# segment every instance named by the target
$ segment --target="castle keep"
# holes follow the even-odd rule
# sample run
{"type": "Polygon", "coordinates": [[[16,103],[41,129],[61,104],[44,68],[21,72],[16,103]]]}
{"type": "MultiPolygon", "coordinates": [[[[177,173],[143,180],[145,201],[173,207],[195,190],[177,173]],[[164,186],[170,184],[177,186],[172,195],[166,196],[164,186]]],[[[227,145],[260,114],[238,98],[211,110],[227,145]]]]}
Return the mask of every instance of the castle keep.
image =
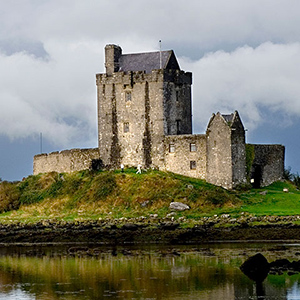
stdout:
{"type": "Polygon", "coordinates": [[[95,149],[75,149],[34,156],[34,174],[53,171],[62,172],[69,172],[102,166],[113,169],[120,168],[121,164],[128,166],[135,166],[140,165],[144,168],[156,168],[206,180],[211,183],[230,189],[240,184],[250,182],[257,187],[267,185],[282,178],[284,167],[284,147],[280,145],[253,145],[245,143],[245,130],[237,110],[231,114],[213,114],[208,124],[206,134],[192,134],[192,113],[191,96],[192,74],[181,70],[173,50],[132,54],[123,54],[121,47],[114,45],[106,45],[105,50],[105,73],[96,75],[98,110],[98,139],[99,147],[95,149]]]}

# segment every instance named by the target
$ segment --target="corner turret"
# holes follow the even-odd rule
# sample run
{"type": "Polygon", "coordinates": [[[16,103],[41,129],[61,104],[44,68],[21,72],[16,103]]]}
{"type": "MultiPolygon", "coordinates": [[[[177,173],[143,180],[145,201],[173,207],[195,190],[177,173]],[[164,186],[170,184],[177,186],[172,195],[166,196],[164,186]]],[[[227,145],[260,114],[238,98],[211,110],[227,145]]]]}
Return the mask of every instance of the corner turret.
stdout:
{"type": "Polygon", "coordinates": [[[105,46],[105,60],[106,74],[108,75],[112,75],[112,73],[120,71],[119,70],[119,60],[122,54],[122,48],[116,45],[110,44],[105,46]]]}

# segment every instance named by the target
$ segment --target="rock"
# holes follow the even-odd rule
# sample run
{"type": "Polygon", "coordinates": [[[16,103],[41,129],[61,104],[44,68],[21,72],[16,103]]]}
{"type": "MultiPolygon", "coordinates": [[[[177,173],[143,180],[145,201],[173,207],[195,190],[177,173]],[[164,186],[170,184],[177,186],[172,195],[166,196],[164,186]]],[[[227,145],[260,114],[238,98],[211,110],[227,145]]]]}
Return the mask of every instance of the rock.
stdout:
{"type": "Polygon", "coordinates": [[[141,207],[145,207],[149,204],[149,200],[145,200],[147,201],[144,201],[141,203],[140,204],[141,207]]]}
{"type": "Polygon", "coordinates": [[[289,271],[286,273],[290,276],[297,274],[299,273],[295,271],[289,271]]]}
{"type": "Polygon", "coordinates": [[[290,264],[292,268],[294,271],[300,272],[300,261],[294,261],[290,264]]]}
{"type": "Polygon", "coordinates": [[[176,215],[176,213],[174,212],[172,212],[168,214],[167,213],[166,218],[170,218],[176,215]]]}
{"type": "Polygon", "coordinates": [[[180,211],[189,210],[190,208],[189,206],[183,203],[179,202],[171,202],[169,208],[171,209],[180,211]]]}
{"type": "Polygon", "coordinates": [[[228,214],[222,214],[220,217],[225,219],[230,217],[230,215],[228,214]]]}
{"type": "Polygon", "coordinates": [[[269,192],[266,190],[259,193],[261,195],[265,195],[269,192]]]}
{"type": "Polygon", "coordinates": [[[242,272],[252,280],[258,282],[263,282],[264,280],[267,276],[269,272],[270,268],[270,266],[266,258],[260,253],[257,254],[249,258],[242,264],[240,268],[242,272]]]}
{"type": "Polygon", "coordinates": [[[136,230],[138,229],[138,225],[136,224],[129,223],[125,223],[122,227],[122,229],[129,230],[136,230]]]}
{"type": "Polygon", "coordinates": [[[164,230],[174,230],[179,227],[180,224],[178,223],[168,222],[164,222],[166,223],[161,223],[159,227],[164,230]]]}
{"type": "Polygon", "coordinates": [[[68,249],[68,253],[71,254],[84,254],[88,253],[89,249],[88,247],[71,247],[68,249]]]}
{"type": "Polygon", "coordinates": [[[276,260],[270,263],[270,268],[275,269],[288,269],[290,266],[290,261],[286,259],[279,259],[277,260],[276,260]]]}
{"type": "Polygon", "coordinates": [[[150,214],[149,216],[150,218],[154,218],[154,219],[158,217],[158,214],[150,214]]]}

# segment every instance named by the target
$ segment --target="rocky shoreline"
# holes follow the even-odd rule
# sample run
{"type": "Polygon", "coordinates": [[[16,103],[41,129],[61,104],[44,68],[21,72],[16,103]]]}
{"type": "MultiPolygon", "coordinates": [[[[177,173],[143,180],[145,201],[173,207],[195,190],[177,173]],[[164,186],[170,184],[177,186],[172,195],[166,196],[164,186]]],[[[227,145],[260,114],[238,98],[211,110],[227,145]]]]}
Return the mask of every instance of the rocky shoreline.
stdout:
{"type": "Polygon", "coordinates": [[[154,215],[147,217],[143,217],[127,219],[126,218],[114,219],[110,218],[95,220],[79,220],[70,222],[58,220],[43,220],[33,224],[29,224],[18,222],[13,222],[6,224],[0,224],[0,243],[69,243],[73,242],[94,243],[98,243],[118,245],[130,243],[146,243],[185,244],[224,241],[265,241],[300,240],[300,224],[296,221],[300,221],[300,216],[271,216],[257,217],[242,215],[237,218],[232,218],[228,215],[205,217],[198,220],[187,220],[184,218],[176,218],[176,215],[171,215],[164,218],[159,218],[154,215]]]}

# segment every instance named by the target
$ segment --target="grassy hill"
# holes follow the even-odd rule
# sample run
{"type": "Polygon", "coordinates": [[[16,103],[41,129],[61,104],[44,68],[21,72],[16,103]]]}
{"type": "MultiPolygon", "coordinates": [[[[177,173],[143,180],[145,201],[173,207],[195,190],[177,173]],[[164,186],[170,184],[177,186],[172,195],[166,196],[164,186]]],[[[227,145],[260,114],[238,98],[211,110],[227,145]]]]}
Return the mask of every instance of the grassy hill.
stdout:
{"type": "Polygon", "coordinates": [[[20,182],[0,182],[0,222],[10,222],[19,221],[34,222],[42,219],[77,220],[108,218],[128,218],[144,216],[148,217],[156,213],[160,217],[164,217],[170,212],[169,205],[171,201],[178,201],[189,205],[192,209],[177,213],[176,217],[183,217],[187,219],[197,219],[207,216],[229,214],[234,217],[246,213],[256,216],[269,215],[300,215],[300,193],[291,182],[277,182],[266,188],[235,191],[231,191],[209,184],[201,180],[155,170],[136,175],[135,169],[126,169],[124,173],[117,171],[101,171],[97,172],[83,171],[70,174],[47,173],[28,177],[20,182]],[[289,193],[283,192],[283,188],[289,188],[289,193]]]}

